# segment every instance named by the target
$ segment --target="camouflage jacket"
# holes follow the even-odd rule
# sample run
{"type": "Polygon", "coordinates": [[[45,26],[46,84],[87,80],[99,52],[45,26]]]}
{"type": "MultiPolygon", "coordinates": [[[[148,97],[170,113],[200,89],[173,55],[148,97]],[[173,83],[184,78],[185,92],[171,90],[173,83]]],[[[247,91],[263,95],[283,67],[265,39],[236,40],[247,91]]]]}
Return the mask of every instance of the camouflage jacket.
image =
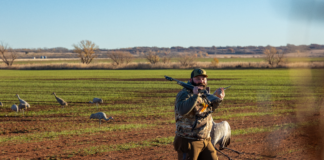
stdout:
{"type": "Polygon", "coordinates": [[[184,89],[179,92],[176,98],[175,105],[175,111],[176,131],[176,135],[177,135],[184,138],[196,140],[202,140],[206,139],[210,137],[210,132],[212,128],[212,121],[213,123],[212,115],[207,113],[213,110],[212,109],[211,107],[206,105],[207,104],[206,99],[202,98],[200,94],[196,95],[194,94],[190,91],[184,88],[184,89]],[[203,118],[199,119],[198,123],[194,129],[193,128],[195,124],[197,117],[205,117],[203,118]],[[186,111],[191,110],[188,112],[186,111]]]}

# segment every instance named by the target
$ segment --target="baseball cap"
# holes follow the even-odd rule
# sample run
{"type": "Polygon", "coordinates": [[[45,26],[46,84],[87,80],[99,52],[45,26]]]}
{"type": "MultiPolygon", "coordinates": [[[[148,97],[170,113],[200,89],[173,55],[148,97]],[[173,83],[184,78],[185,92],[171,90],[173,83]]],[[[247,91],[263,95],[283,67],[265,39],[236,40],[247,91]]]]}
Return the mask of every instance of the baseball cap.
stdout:
{"type": "Polygon", "coordinates": [[[200,68],[197,68],[193,70],[191,74],[191,78],[198,76],[203,76],[208,77],[205,70],[200,68]]]}

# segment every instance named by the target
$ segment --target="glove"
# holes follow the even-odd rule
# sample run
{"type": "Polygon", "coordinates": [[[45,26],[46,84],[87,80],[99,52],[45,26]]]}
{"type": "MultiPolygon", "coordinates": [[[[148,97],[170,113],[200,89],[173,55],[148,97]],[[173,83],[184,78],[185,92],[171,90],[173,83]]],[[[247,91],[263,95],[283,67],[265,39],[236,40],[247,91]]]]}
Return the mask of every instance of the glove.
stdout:
{"type": "Polygon", "coordinates": [[[212,94],[223,100],[224,96],[225,98],[225,93],[224,88],[220,88],[216,89],[216,91],[212,94]]]}

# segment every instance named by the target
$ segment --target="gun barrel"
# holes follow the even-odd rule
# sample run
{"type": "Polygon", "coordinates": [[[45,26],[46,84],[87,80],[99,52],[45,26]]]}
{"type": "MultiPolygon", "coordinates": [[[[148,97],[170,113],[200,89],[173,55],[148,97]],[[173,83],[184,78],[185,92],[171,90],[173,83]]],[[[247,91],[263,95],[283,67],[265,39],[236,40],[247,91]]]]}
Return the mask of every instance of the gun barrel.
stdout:
{"type": "Polygon", "coordinates": [[[225,90],[231,87],[232,86],[229,86],[225,88],[223,89],[225,90]]]}
{"type": "Polygon", "coordinates": [[[173,81],[174,79],[170,77],[165,75],[166,76],[164,76],[166,80],[173,81]]]}

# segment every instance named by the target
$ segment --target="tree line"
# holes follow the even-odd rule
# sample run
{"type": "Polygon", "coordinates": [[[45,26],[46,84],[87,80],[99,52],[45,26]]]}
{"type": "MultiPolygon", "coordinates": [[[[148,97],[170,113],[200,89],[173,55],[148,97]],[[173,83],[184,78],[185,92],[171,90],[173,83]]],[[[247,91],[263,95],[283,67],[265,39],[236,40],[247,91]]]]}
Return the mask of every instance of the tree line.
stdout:
{"type": "MultiPolygon", "coordinates": [[[[151,51],[159,53],[170,52],[168,53],[186,52],[190,52],[200,54],[198,53],[219,54],[263,54],[264,50],[270,46],[220,46],[216,47],[217,46],[205,47],[194,47],[192,46],[187,48],[179,46],[174,46],[169,48],[157,47],[134,47],[114,49],[103,49],[98,48],[98,51],[115,51],[128,52],[134,55],[140,55],[147,52],[151,51]]],[[[284,53],[303,52],[313,49],[324,49],[324,45],[317,44],[303,45],[298,45],[288,44],[285,46],[271,46],[276,48],[276,50],[284,52],[284,53]]],[[[18,52],[27,52],[25,53],[32,52],[39,53],[43,52],[60,53],[73,53],[75,49],[70,49],[62,47],[58,47],[54,48],[17,48],[11,50],[18,52]]]]}
{"type": "MultiPolygon", "coordinates": [[[[141,57],[145,58],[148,62],[152,64],[161,63],[165,64],[170,63],[172,58],[177,57],[180,64],[184,66],[191,66],[195,64],[195,60],[199,57],[206,57],[210,55],[217,54],[231,53],[232,54],[239,54],[243,53],[250,54],[264,54],[267,62],[271,65],[277,65],[283,61],[285,53],[296,52],[302,52],[307,51],[313,49],[324,49],[324,45],[315,44],[307,45],[303,45],[295,46],[297,45],[288,44],[285,46],[274,47],[272,46],[249,46],[243,47],[239,46],[233,47],[228,46],[226,47],[189,47],[187,48],[179,46],[167,48],[149,47],[141,47],[125,48],[110,50],[100,49],[94,42],[87,40],[83,40],[73,45],[74,50],[69,50],[63,47],[59,47],[52,49],[48,49],[48,51],[65,52],[72,53],[76,53],[80,59],[81,63],[86,64],[90,64],[93,60],[93,59],[98,57],[98,53],[106,52],[108,58],[110,58],[115,65],[128,64],[133,61],[134,57],[141,57]]],[[[32,49],[13,49],[9,47],[10,46],[0,41],[0,57],[7,66],[11,66],[17,57],[17,52],[25,52],[26,55],[30,52],[40,52],[45,50],[37,49],[36,51],[32,49]]],[[[217,65],[219,62],[217,58],[212,61],[212,64],[217,65]]]]}

